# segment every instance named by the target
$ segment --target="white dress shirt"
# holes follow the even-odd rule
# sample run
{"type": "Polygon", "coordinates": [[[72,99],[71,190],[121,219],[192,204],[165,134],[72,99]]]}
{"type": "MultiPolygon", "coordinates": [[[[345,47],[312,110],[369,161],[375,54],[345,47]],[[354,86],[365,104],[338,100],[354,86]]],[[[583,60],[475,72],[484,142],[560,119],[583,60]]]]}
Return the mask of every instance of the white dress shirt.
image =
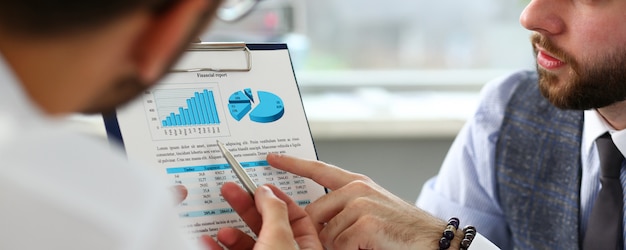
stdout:
{"type": "MultiPolygon", "coordinates": [[[[481,100],[478,108],[474,115],[464,126],[453,143],[443,163],[438,176],[432,178],[425,184],[417,201],[416,205],[443,219],[455,216],[460,218],[462,222],[476,226],[478,232],[503,249],[512,249],[512,240],[508,232],[505,219],[497,198],[495,172],[495,149],[507,102],[513,93],[515,81],[508,76],[495,80],[487,84],[481,92],[481,100]]],[[[581,232],[585,232],[587,221],[600,186],[599,177],[599,160],[595,144],[595,139],[607,131],[611,132],[614,142],[623,155],[626,151],[626,131],[616,131],[606,124],[595,110],[584,111],[584,120],[581,147],[582,178],[581,183],[581,232]]]]}
{"type": "Polygon", "coordinates": [[[150,250],[195,249],[197,245],[183,237],[180,228],[175,219],[174,203],[167,182],[150,169],[129,164],[121,152],[113,150],[102,138],[94,138],[66,130],[58,121],[45,115],[30,102],[6,63],[0,58],[0,223],[0,249],[75,249],[86,250],[140,249],[150,250]]]}

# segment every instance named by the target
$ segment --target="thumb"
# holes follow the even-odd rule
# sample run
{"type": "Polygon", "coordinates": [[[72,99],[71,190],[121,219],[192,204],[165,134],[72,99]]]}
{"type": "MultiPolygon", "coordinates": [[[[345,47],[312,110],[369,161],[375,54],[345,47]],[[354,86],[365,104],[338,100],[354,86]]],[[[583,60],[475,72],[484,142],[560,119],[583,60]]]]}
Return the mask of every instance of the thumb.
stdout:
{"type": "Polygon", "coordinates": [[[278,243],[288,243],[288,246],[293,247],[292,243],[294,242],[293,234],[289,220],[287,207],[286,203],[275,195],[269,187],[265,186],[260,186],[255,193],[255,202],[258,210],[262,217],[263,223],[257,243],[257,245],[275,245],[278,243]]]}

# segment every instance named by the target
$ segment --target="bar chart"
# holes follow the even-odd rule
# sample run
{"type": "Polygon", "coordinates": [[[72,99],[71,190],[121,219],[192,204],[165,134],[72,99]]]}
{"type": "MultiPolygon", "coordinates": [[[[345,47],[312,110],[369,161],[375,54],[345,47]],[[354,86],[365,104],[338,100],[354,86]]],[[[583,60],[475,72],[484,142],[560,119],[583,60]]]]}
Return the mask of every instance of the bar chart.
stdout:
{"type": "MultiPolygon", "coordinates": [[[[193,93],[193,97],[187,98],[185,96],[172,98],[180,98],[185,99],[186,107],[182,106],[174,107],[177,108],[177,112],[172,112],[163,119],[162,120],[162,126],[165,127],[195,125],[220,124],[220,120],[216,108],[213,91],[205,89],[201,92],[197,91],[193,93]]],[[[166,96],[170,95],[168,92],[166,96]]],[[[157,99],[161,99],[158,96],[157,99]]],[[[182,100],[178,101],[182,103],[182,100]]],[[[162,111],[162,108],[158,109],[162,111]]],[[[162,97],[164,99],[168,98],[162,97]]]]}
{"type": "Polygon", "coordinates": [[[228,128],[222,121],[221,107],[219,106],[219,93],[215,87],[188,87],[188,85],[183,85],[177,88],[174,87],[155,89],[146,92],[144,96],[144,108],[151,126],[153,139],[157,140],[191,138],[197,138],[221,136],[228,134],[228,128]]]}

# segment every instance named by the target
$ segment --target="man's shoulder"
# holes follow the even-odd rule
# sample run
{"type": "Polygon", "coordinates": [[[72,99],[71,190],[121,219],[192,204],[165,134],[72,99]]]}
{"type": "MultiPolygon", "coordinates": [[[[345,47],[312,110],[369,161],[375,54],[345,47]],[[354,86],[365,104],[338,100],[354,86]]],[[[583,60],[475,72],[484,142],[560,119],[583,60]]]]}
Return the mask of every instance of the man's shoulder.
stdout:
{"type": "Polygon", "coordinates": [[[50,184],[66,182],[74,187],[79,187],[96,192],[109,193],[111,184],[117,185],[130,189],[126,191],[140,193],[146,189],[154,188],[155,184],[161,186],[163,181],[156,172],[142,166],[130,163],[126,158],[121,149],[115,148],[107,143],[106,139],[84,134],[53,123],[14,130],[16,134],[0,142],[0,158],[3,162],[0,174],[7,175],[25,175],[42,176],[48,179],[50,184]]]}
{"type": "MultiPolygon", "coordinates": [[[[17,135],[1,141],[0,154],[0,188],[10,189],[11,197],[19,197],[8,201],[10,206],[0,206],[3,215],[0,218],[10,226],[15,225],[15,234],[25,233],[40,224],[53,225],[75,225],[66,230],[49,232],[54,240],[45,244],[60,246],[76,235],[80,235],[82,240],[71,243],[75,246],[99,245],[101,249],[114,244],[127,244],[128,237],[144,237],[146,232],[152,232],[160,227],[171,227],[175,228],[175,224],[163,224],[169,221],[167,215],[174,214],[172,197],[169,196],[167,183],[156,174],[144,167],[130,164],[119,150],[112,149],[104,139],[81,134],[74,131],[42,124],[17,130],[17,135]],[[37,213],[28,213],[29,218],[26,222],[12,219],[35,209],[37,213]],[[158,224],[146,220],[159,220],[158,224]]],[[[33,242],[14,242],[20,245],[36,245],[41,243],[33,242]]],[[[174,234],[159,240],[178,239],[174,234]]]]}
{"type": "Polygon", "coordinates": [[[481,92],[482,96],[489,95],[498,94],[508,96],[512,95],[512,94],[520,85],[524,84],[533,83],[536,87],[538,77],[537,72],[533,70],[518,70],[494,79],[490,82],[486,83],[481,92]]]}
{"type": "Polygon", "coordinates": [[[528,84],[537,85],[537,75],[535,71],[527,70],[519,70],[494,79],[483,86],[480,93],[480,101],[475,116],[478,120],[484,120],[497,123],[503,118],[506,108],[514,93],[521,85],[528,84]]]}
{"type": "MultiPolygon", "coordinates": [[[[22,152],[27,155],[51,157],[49,160],[66,160],[76,154],[80,155],[113,154],[104,138],[98,138],[68,129],[59,123],[43,120],[36,121],[42,124],[14,124],[19,127],[11,127],[12,134],[4,136],[0,142],[0,153],[4,154],[9,157],[14,156],[18,153],[22,152]]],[[[120,158],[114,156],[113,159],[120,158]]]]}

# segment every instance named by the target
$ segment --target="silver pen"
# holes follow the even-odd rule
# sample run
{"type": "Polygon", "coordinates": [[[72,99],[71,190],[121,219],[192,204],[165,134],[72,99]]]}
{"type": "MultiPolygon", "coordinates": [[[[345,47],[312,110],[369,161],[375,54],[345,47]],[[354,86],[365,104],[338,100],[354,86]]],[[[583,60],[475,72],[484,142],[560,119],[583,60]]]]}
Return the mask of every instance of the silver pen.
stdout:
{"type": "Polygon", "coordinates": [[[246,172],[242,166],[235,158],[232,154],[226,147],[223,143],[218,140],[217,144],[222,154],[235,173],[235,174],[242,184],[247,191],[254,197],[254,193],[257,187],[257,186],[246,172]]]}

